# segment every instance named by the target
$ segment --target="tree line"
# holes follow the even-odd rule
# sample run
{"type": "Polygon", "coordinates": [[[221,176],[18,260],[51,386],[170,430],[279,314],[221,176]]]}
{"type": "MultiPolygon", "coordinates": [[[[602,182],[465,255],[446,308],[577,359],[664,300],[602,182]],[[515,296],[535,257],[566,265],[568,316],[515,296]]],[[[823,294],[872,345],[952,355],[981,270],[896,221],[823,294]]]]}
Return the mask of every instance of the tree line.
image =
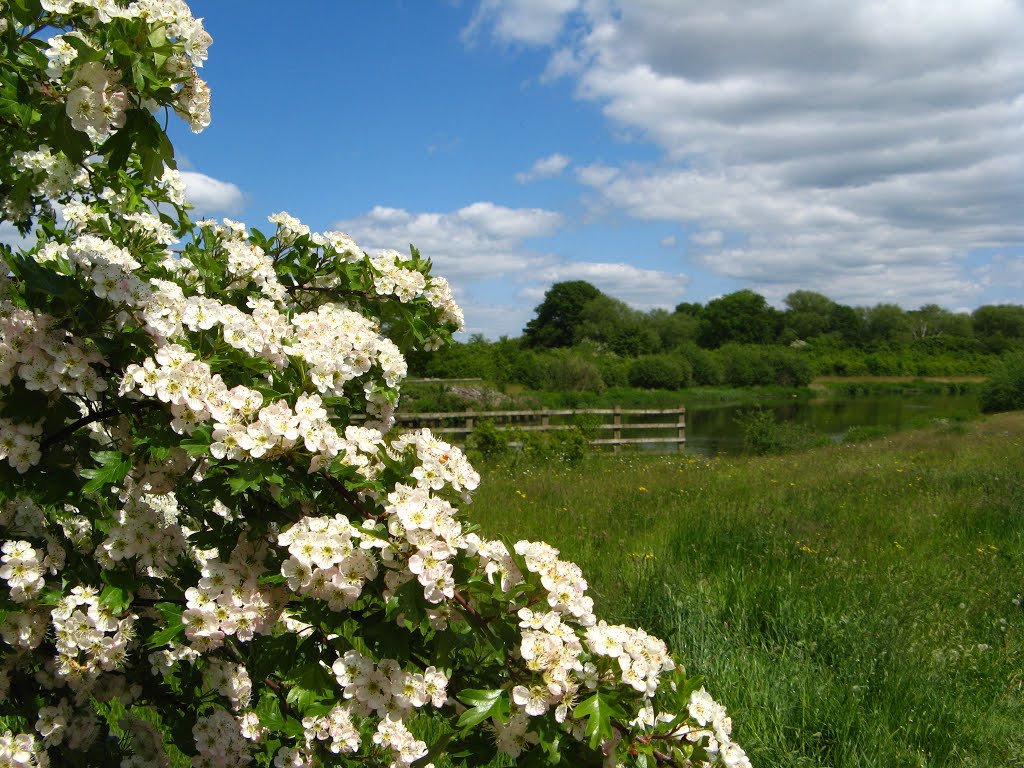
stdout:
{"type": "Polygon", "coordinates": [[[763,296],[746,288],[703,303],[681,303],[672,310],[640,311],[606,294],[587,281],[558,282],[549,289],[519,337],[489,341],[479,334],[432,357],[422,356],[410,361],[414,375],[434,377],[481,377],[501,383],[517,383],[537,389],[596,390],[616,385],[674,389],[694,385],[803,385],[816,375],[979,375],[989,374],[1007,352],[1024,349],[1024,305],[985,305],[969,313],[951,311],[931,303],[910,311],[890,302],[862,308],[846,305],[811,290],[796,290],[784,298],[784,309],[773,308],[763,296]]]}

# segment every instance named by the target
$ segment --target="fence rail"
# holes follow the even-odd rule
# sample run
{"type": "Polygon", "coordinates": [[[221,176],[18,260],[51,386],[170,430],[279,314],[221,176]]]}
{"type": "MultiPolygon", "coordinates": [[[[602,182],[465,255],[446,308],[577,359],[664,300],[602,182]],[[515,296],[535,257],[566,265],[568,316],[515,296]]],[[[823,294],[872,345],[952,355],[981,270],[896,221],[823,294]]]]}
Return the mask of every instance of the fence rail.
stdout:
{"type": "Polygon", "coordinates": [[[406,427],[429,427],[434,433],[461,436],[471,434],[480,420],[489,420],[501,431],[541,432],[574,429],[573,419],[581,415],[593,415],[601,418],[600,423],[591,426],[602,435],[611,433],[610,437],[602,436],[589,440],[592,446],[612,446],[615,452],[623,445],[669,444],[682,451],[686,442],[685,429],[685,406],[671,409],[565,409],[449,412],[402,414],[397,415],[397,422],[406,427]],[[662,431],[662,434],[624,438],[623,432],[635,433],[662,431]],[[646,421],[649,417],[674,416],[672,421],[646,421]]]}

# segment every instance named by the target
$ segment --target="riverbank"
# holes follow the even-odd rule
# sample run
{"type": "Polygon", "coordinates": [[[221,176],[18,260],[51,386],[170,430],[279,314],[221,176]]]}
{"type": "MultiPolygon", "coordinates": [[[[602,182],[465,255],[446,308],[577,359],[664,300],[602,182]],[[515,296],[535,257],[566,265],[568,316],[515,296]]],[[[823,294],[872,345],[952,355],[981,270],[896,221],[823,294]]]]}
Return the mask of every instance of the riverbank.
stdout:
{"type": "Polygon", "coordinates": [[[817,377],[806,387],[694,387],[678,390],[652,390],[624,387],[609,388],[601,392],[537,391],[514,385],[499,388],[480,380],[458,380],[451,382],[440,380],[413,382],[406,386],[401,407],[407,412],[452,412],[466,410],[494,410],[560,408],[673,408],[683,404],[689,407],[703,407],[719,405],[763,405],[834,397],[897,396],[908,394],[958,395],[977,391],[986,378],[978,376],[953,377],[865,376],[839,377],[817,377]]]}
{"type": "Polygon", "coordinates": [[[585,569],[601,616],[641,626],[664,637],[734,714],[737,736],[757,766],[1024,766],[1024,642],[1024,531],[1019,518],[1024,505],[1024,414],[1018,411],[945,428],[941,424],[865,442],[776,457],[707,459],[691,456],[592,456],[580,468],[483,466],[484,481],[469,512],[487,534],[548,540],[585,569]]]}

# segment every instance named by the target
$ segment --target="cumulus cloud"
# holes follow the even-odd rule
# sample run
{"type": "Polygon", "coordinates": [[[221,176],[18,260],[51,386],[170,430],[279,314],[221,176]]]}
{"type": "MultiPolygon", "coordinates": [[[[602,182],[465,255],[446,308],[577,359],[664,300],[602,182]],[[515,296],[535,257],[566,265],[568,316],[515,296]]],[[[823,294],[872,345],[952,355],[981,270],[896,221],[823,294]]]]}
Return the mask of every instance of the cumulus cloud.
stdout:
{"type": "Polygon", "coordinates": [[[477,202],[449,213],[407,211],[403,209],[377,206],[363,216],[337,222],[332,227],[347,231],[365,248],[403,248],[410,243],[433,261],[436,273],[444,276],[455,283],[505,277],[542,266],[550,257],[526,248],[525,241],[550,235],[563,224],[561,214],[541,209],[510,208],[486,202],[477,202]]]}
{"type": "Polygon", "coordinates": [[[484,29],[490,29],[494,36],[502,42],[532,45],[552,44],[563,28],[566,16],[579,7],[579,0],[482,0],[469,23],[462,33],[463,39],[469,42],[474,41],[484,29]]]}
{"type": "Polygon", "coordinates": [[[190,171],[182,171],[181,175],[186,187],[186,198],[194,206],[196,215],[226,214],[237,214],[244,208],[244,196],[241,190],[235,184],[219,180],[201,173],[190,171]]]}
{"type": "Polygon", "coordinates": [[[521,184],[525,184],[535,180],[554,177],[560,175],[570,163],[570,158],[559,153],[555,153],[546,157],[537,159],[528,171],[517,173],[514,178],[521,184]]]}
{"type": "MultiPolygon", "coordinates": [[[[1024,6],[1013,0],[864,2],[777,0],[754,4],[741,0],[708,3],[695,0],[593,0],[558,16],[561,27],[545,37],[551,46],[545,77],[571,77],[579,98],[598,103],[613,129],[628,140],[654,143],[662,157],[643,166],[598,163],[576,166],[576,179],[596,193],[596,205],[617,207],[637,219],[675,222],[697,231],[689,239],[706,268],[772,294],[808,287],[849,303],[895,301],[908,305],[932,301],[954,307],[983,295],[985,275],[969,267],[967,257],[980,251],[1011,251],[1024,245],[1024,55],[1024,6]]],[[[512,8],[484,2],[477,18],[503,39],[512,35],[512,8]]]]}
{"type": "Polygon", "coordinates": [[[335,222],[331,228],[346,231],[366,249],[399,248],[411,243],[434,263],[434,272],[449,279],[458,302],[466,314],[467,334],[482,333],[493,339],[501,335],[518,336],[545,292],[554,282],[582,279],[637,308],[670,307],[679,301],[687,285],[686,276],[642,269],[623,263],[577,262],[542,248],[546,239],[558,233],[567,223],[561,214],[543,209],[511,208],[484,201],[449,212],[414,212],[379,205],[360,217],[335,222]]]}
{"type": "Polygon", "coordinates": [[[724,234],[719,230],[704,230],[693,233],[689,239],[694,243],[701,246],[715,246],[721,244],[724,239],[724,234]]]}

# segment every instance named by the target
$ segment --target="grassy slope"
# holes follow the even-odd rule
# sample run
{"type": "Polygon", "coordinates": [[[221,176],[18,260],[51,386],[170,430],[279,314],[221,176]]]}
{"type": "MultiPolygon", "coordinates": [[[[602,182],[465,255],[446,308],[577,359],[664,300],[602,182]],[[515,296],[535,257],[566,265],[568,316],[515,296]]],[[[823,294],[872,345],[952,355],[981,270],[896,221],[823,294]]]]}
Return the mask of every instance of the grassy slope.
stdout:
{"type": "Polygon", "coordinates": [[[997,416],[967,425],[965,433],[933,429],[899,434],[885,440],[777,457],[704,461],[690,457],[594,457],[581,468],[484,469],[484,482],[469,512],[489,532],[548,540],[585,568],[602,617],[643,626],[668,640],[692,671],[708,675],[708,688],[730,708],[736,723],[735,734],[759,766],[1024,766],[1024,611],[1015,602],[1024,590],[1024,413],[997,416]]]}

